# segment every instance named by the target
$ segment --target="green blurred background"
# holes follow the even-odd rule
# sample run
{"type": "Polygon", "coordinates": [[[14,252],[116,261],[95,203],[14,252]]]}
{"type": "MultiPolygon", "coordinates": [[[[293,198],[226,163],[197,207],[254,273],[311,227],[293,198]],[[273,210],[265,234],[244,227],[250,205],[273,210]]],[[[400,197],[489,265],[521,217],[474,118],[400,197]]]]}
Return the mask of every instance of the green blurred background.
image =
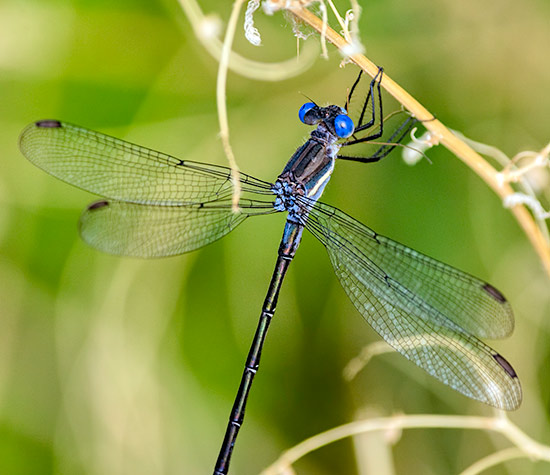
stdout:
{"type": "MultiPolygon", "coordinates": [[[[100,254],[79,241],[76,226],[80,211],[94,197],[60,182],[29,164],[17,149],[17,135],[29,121],[46,118],[63,119],[188,159],[226,164],[219,141],[215,101],[216,62],[202,49],[176,0],[0,0],[0,203],[0,474],[200,474],[211,472],[275,260],[284,216],[251,219],[221,241],[186,256],[153,261],[123,259],[100,254]]],[[[429,1],[377,0],[363,2],[362,35],[369,56],[446,124],[477,140],[496,145],[510,155],[526,149],[539,150],[549,141],[550,79],[550,3],[546,0],[429,1]]],[[[254,474],[273,461],[281,451],[314,434],[360,417],[398,413],[492,414],[490,408],[461,397],[394,353],[377,358],[350,385],[342,380],[341,369],[367,343],[379,340],[348,300],[335,277],[323,247],[307,235],[285,282],[232,463],[233,474],[254,474]]],[[[532,437],[550,444],[549,415],[550,389],[549,280],[511,214],[476,176],[442,147],[428,152],[431,162],[409,167],[396,155],[374,166],[340,162],[324,198],[382,233],[491,282],[509,298],[516,312],[516,331],[511,339],[490,343],[510,360],[521,377],[525,393],[522,407],[510,417],[532,437]]],[[[342,100],[357,71],[352,65],[340,70],[338,53],[329,46],[330,61],[318,60],[312,69],[294,79],[275,83],[254,81],[229,74],[228,101],[232,143],[241,170],[271,181],[309,131],[296,118],[304,94],[322,103],[342,100]]],[[[507,445],[503,438],[473,431],[416,430],[405,432],[393,454],[397,473],[442,474],[457,473],[479,458],[507,445]]],[[[255,17],[265,44],[259,49],[247,44],[238,30],[237,51],[262,61],[280,61],[295,55],[295,39],[282,13],[269,18],[258,12],[255,17]]],[[[348,439],[312,454],[296,466],[304,474],[358,474],[353,445],[348,439]]],[[[520,459],[486,473],[549,474],[549,466],[520,459]]],[[[231,2],[210,0],[202,8],[228,20],[231,2]]]]}

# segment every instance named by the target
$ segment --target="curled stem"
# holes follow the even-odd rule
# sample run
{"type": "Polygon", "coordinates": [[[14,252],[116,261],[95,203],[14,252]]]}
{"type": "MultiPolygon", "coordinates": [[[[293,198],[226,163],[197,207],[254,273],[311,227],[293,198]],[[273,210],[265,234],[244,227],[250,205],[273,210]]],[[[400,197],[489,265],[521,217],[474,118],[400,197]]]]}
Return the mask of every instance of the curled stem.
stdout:
{"type": "MultiPolygon", "coordinates": [[[[363,433],[375,431],[384,431],[392,433],[400,429],[423,428],[437,428],[486,430],[500,433],[515,445],[514,459],[521,452],[522,456],[550,462],[550,447],[541,444],[533,439],[523,432],[502,413],[498,412],[495,417],[440,415],[427,414],[411,415],[398,415],[390,417],[374,418],[354,422],[340,426],[314,436],[285,451],[274,463],[260,473],[264,475],[271,475],[289,473],[291,465],[307,454],[329,444],[345,438],[363,433]]],[[[511,458],[510,453],[506,453],[498,459],[494,453],[495,458],[484,462],[494,464],[498,460],[501,462],[511,458]]],[[[472,470],[473,465],[467,473],[471,475],[480,472],[472,470]]]]}
{"type": "MultiPolygon", "coordinates": [[[[294,57],[280,62],[262,62],[249,59],[231,50],[228,66],[230,70],[245,77],[252,79],[264,81],[281,81],[300,74],[312,66],[318,56],[318,47],[310,42],[303,50],[299,58],[294,57]]],[[[221,21],[217,16],[204,14],[196,0],[178,0],[192,27],[196,37],[211,56],[219,61],[222,55],[223,43],[217,38],[217,30],[221,28],[221,21]]]]}

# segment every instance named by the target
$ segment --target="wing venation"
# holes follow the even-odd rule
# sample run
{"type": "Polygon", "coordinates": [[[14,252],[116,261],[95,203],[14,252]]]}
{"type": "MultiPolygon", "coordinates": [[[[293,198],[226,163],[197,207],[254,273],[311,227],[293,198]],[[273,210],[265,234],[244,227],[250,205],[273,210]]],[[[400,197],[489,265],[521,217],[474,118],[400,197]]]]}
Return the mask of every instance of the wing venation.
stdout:
{"type": "Polygon", "coordinates": [[[379,235],[339,210],[318,202],[311,210],[305,225],[325,246],[340,282],[354,305],[371,326],[393,347],[407,358],[447,385],[472,398],[502,409],[513,410],[520,405],[522,396],[520,383],[512,367],[503,357],[477,338],[477,336],[502,336],[511,332],[513,317],[506,301],[496,297],[496,292],[487,292],[484,282],[379,235]],[[492,327],[504,324],[504,329],[492,327]]]}
{"type": "MultiPolygon", "coordinates": [[[[226,199],[232,195],[231,169],[225,167],[182,160],[175,157],[71,124],[52,120],[34,122],[25,128],[20,137],[20,149],[29,160],[42,169],[65,182],[110,199],[146,204],[167,205],[177,205],[226,199]]],[[[270,194],[271,184],[241,173],[240,179],[243,191],[259,194],[270,194]]]]}

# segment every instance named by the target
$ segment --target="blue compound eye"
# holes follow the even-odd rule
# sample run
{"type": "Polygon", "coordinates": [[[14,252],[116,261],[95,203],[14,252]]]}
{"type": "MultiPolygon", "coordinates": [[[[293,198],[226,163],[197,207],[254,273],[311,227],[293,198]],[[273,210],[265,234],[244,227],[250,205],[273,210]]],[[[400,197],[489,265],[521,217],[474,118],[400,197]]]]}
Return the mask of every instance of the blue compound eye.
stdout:
{"type": "Polygon", "coordinates": [[[305,119],[305,114],[313,108],[316,107],[316,104],[312,102],[308,102],[308,103],[303,104],[299,110],[299,115],[298,113],[301,122],[306,123],[304,119],[305,119]]]}
{"type": "Polygon", "coordinates": [[[335,117],[334,122],[334,129],[338,137],[342,138],[346,138],[352,135],[354,130],[354,126],[353,122],[349,116],[343,114],[335,117]]]}

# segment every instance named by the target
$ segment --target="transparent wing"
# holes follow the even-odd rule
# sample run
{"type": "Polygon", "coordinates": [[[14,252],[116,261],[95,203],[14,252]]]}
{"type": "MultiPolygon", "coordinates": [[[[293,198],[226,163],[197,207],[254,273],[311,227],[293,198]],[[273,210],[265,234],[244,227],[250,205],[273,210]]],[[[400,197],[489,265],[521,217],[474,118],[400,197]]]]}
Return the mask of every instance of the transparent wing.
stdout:
{"type": "Polygon", "coordinates": [[[270,203],[252,202],[242,203],[239,213],[232,212],[231,201],[200,205],[172,206],[146,205],[116,201],[99,201],[89,206],[80,217],[80,232],[84,241],[93,247],[111,254],[149,258],[182,254],[199,248],[219,239],[232,230],[252,214],[261,214],[274,212],[270,203]]]}
{"type": "Polygon", "coordinates": [[[239,202],[240,212],[232,212],[230,198],[233,193],[230,168],[181,160],[171,156],[70,124],[53,120],[43,120],[26,126],[20,137],[20,149],[31,162],[63,181],[110,199],[94,203],[83,213],[80,223],[82,239],[92,246],[108,253],[141,257],[158,257],[179,254],[199,248],[220,238],[233,229],[251,214],[267,214],[273,212],[273,195],[270,184],[244,174],[239,175],[244,194],[239,202]],[[262,194],[267,199],[248,199],[262,194]]]}
{"type": "MultiPolygon", "coordinates": [[[[33,163],[47,172],[68,183],[107,198],[138,203],[167,205],[193,203],[222,199],[232,195],[231,170],[225,167],[181,160],[172,156],[136,145],[93,131],[70,124],[53,120],[44,120],[27,125],[20,137],[20,150],[33,163]]],[[[270,184],[241,173],[242,190],[258,194],[270,194],[270,184]]]]}
{"type": "Polygon", "coordinates": [[[306,226],[325,246],[338,276],[346,292],[358,310],[377,332],[395,349],[439,380],[466,395],[496,407],[509,410],[517,408],[521,402],[521,387],[516,374],[507,360],[475,337],[499,337],[509,334],[513,327],[513,318],[509,305],[498,290],[484,282],[377,234],[341,211],[322,203],[317,203],[310,211],[306,226]]]}
{"type": "Polygon", "coordinates": [[[441,324],[454,328],[458,327],[480,338],[498,339],[510,335],[514,327],[514,319],[511,307],[502,294],[488,283],[409,248],[377,233],[344,213],[326,204],[317,203],[312,213],[312,219],[323,227],[328,236],[318,236],[323,242],[337,239],[363,258],[369,271],[377,277],[388,289],[390,299],[400,298],[404,304],[409,301],[411,305],[426,305],[431,320],[439,320],[441,324]]]}

